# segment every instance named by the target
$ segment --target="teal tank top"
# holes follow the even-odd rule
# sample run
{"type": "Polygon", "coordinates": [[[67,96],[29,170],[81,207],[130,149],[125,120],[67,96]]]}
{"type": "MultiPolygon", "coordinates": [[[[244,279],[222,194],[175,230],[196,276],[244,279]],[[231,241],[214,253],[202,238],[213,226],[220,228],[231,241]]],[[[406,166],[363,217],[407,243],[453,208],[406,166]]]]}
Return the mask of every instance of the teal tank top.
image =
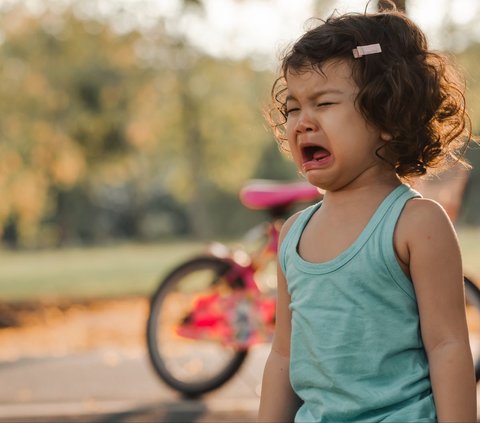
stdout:
{"type": "Polygon", "coordinates": [[[295,417],[295,422],[436,422],[436,413],[432,394],[428,363],[420,332],[418,307],[412,281],[405,275],[397,261],[394,249],[393,238],[396,223],[407,201],[420,195],[405,185],[400,185],[385,198],[354,243],[334,259],[323,263],[306,262],[298,253],[298,244],[303,231],[310,218],[321,206],[321,202],[304,210],[290,228],[280,248],[279,261],[287,280],[292,316],[290,375],[292,387],[303,402],[295,417]]]}

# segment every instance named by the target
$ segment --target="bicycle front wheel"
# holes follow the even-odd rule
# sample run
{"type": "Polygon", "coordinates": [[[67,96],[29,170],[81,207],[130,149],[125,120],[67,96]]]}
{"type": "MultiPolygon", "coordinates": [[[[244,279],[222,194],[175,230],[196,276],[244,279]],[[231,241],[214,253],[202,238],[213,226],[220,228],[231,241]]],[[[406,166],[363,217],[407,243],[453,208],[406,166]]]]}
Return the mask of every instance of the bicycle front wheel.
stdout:
{"type": "Polygon", "coordinates": [[[466,307],[467,320],[469,333],[470,344],[474,362],[476,379],[478,383],[480,379],[480,291],[476,284],[473,283],[469,278],[465,277],[464,280],[465,287],[466,307]]]}
{"type": "Polygon", "coordinates": [[[147,326],[147,340],[149,356],[155,370],[162,380],[171,387],[187,396],[197,396],[220,387],[236,373],[246,357],[247,349],[238,349],[223,342],[221,326],[215,324],[214,319],[221,317],[222,310],[217,310],[219,315],[215,316],[215,300],[220,294],[224,298],[233,292],[234,288],[226,276],[232,268],[230,262],[211,256],[205,256],[188,261],[169,274],[162,282],[152,298],[147,326]],[[194,312],[204,312],[202,323],[192,327],[189,320],[194,312]],[[210,309],[198,308],[203,303],[210,304],[210,309]]]}

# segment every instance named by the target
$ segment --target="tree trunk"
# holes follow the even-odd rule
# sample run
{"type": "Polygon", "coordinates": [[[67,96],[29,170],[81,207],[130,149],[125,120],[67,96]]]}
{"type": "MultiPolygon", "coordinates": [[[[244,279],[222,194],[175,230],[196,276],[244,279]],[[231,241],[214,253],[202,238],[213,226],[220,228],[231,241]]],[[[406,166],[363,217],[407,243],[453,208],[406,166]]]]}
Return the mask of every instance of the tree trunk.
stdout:
{"type": "Polygon", "coordinates": [[[189,164],[189,176],[192,193],[189,203],[188,212],[194,235],[198,238],[203,239],[207,238],[210,233],[210,228],[206,195],[205,161],[204,142],[200,129],[199,116],[199,107],[189,90],[189,82],[192,72],[189,65],[178,71],[178,75],[180,82],[180,92],[182,107],[182,120],[185,131],[185,139],[186,157],[189,164]]]}

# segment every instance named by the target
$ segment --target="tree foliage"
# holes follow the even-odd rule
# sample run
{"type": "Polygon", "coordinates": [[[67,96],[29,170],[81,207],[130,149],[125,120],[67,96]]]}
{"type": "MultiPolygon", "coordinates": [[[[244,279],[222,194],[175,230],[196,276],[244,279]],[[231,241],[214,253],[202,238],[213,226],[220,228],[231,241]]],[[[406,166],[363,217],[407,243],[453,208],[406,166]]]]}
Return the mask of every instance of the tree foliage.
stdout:
{"type": "MultiPolygon", "coordinates": [[[[267,97],[271,74],[252,71],[248,62],[233,62],[209,57],[169,36],[159,21],[154,37],[147,37],[139,32],[115,33],[107,23],[80,19],[70,7],[59,13],[47,9],[41,16],[30,15],[20,4],[1,15],[4,40],[0,47],[0,59],[3,65],[0,71],[0,189],[3,199],[0,203],[0,228],[13,223],[22,245],[38,245],[47,222],[60,223],[66,193],[82,190],[90,201],[105,201],[105,191],[123,186],[133,187],[129,205],[139,212],[158,192],[166,193],[193,210],[198,209],[202,193],[194,191],[211,186],[234,193],[254,170],[261,152],[273,140],[263,126],[261,107],[267,97]]],[[[54,238],[60,239],[65,231],[54,226],[54,238]]]]}
{"type": "MultiPolygon", "coordinates": [[[[25,247],[67,243],[82,239],[99,240],[122,233],[126,236],[152,238],[163,233],[190,232],[207,237],[220,223],[241,228],[245,216],[231,223],[238,189],[249,177],[293,177],[291,167],[282,165],[282,157],[274,154],[272,137],[262,117],[262,107],[268,100],[270,85],[274,77],[270,72],[254,70],[249,60],[233,61],[212,57],[193,47],[177,29],[180,16],[156,17],[147,30],[118,24],[128,18],[128,9],[102,20],[87,11],[99,1],[66,2],[62,9],[55,0],[43,0],[44,10],[30,13],[23,2],[13,0],[10,7],[0,7],[0,97],[0,193],[0,236],[25,247]]],[[[458,56],[467,73],[474,126],[477,130],[480,114],[476,106],[480,91],[475,81],[479,45],[473,44],[458,56]]],[[[202,0],[185,1],[178,13],[202,16],[202,0]]],[[[323,15],[335,1],[316,2],[316,11],[323,15]]]]}

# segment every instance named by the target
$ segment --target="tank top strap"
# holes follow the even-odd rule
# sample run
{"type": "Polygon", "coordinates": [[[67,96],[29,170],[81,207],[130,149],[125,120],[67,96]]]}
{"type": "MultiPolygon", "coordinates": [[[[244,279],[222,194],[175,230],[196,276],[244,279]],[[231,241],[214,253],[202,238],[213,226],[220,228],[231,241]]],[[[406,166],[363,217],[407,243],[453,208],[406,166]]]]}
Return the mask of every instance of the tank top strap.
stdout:
{"type": "Polygon", "coordinates": [[[394,245],[394,235],[397,224],[401,214],[408,201],[413,198],[422,198],[421,194],[404,184],[405,188],[402,192],[390,206],[387,214],[380,226],[379,236],[381,237],[382,252],[385,263],[395,283],[411,298],[415,300],[415,294],[411,280],[407,277],[399,264],[394,245]]]}
{"type": "Polygon", "coordinates": [[[313,215],[321,206],[322,202],[321,201],[308,207],[302,211],[289,229],[279,248],[278,254],[278,258],[280,266],[284,274],[286,274],[286,270],[287,252],[292,250],[291,249],[293,245],[294,250],[298,244],[301,235],[306,225],[313,215]]]}
{"type": "Polygon", "coordinates": [[[389,223],[390,226],[393,225],[392,231],[393,230],[406,204],[410,199],[415,198],[422,198],[421,194],[411,188],[407,184],[402,186],[403,189],[399,192],[397,197],[392,199],[391,203],[387,205],[388,209],[388,218],[384,221],[389,223]]]}

